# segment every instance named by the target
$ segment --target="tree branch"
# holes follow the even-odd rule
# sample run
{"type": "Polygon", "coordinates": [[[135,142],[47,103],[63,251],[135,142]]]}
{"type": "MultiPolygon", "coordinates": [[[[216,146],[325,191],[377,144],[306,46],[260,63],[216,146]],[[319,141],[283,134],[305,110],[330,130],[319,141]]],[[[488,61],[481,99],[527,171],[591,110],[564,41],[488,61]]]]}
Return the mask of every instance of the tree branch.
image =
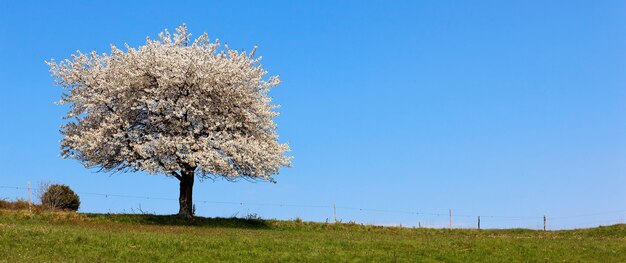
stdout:
{"type": "Polygon", "coordinates": [[[171,171],[172,174],[170,175],[172,175],[180,181],[182,181],[182,176],[178,173],[175,171],[171,171]]]}

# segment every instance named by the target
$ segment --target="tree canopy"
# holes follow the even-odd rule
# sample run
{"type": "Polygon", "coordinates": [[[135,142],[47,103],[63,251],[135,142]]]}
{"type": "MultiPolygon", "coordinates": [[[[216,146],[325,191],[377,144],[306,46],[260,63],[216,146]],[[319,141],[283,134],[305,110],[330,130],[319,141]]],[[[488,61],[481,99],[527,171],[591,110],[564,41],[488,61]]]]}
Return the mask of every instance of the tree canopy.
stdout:
{"type": "Polygon", "coordinates": [[[148,38],[145,45],[135,48],[126,45],[126,52],[112,45],[110,55],[93,52],[86,54],[79,51],[70,58],[59,62],[53,60],[46,62],[57,84],[66,89],[59,104],[68,104],[70,108],[65,117],[68,121],[61,129],[63,136],[61,143],[62,157],[78,159],[87,167],[96,167],[106,171],[143,171],[153,174],[160,173],[182,179],[184,173],[206,178],[224,178],[231,181],[240,178],[273,181],[272,176],[278,174],[279,168],[290,165],[289,146],[278,142],[274,117],[279,115],[267,92],[280,83],[278,76],[267,76],[267,72],[259,63],[261,58],[254,58],[255,49],[249,53],[234,50],[216,40],[211,42],[206,33],[192,41],[185,25],[181,25],[173,35],[166,30],[160,34],[158,41],[148,38]]]}

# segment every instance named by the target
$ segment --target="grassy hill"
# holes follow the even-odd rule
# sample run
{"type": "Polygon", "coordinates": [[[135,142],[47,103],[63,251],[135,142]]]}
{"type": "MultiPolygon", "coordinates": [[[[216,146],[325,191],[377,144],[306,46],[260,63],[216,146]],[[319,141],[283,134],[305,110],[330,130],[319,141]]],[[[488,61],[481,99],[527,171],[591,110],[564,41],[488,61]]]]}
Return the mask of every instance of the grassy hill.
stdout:
{"type": "Polygon", "coordinates": [[[365,226],[354,224],[331,224],[272,220],[225,218],[198,218],[186,220],[173,216],[111,214],[80,214],[65,212],[39,212],[32,214],[22,210],[0,210],[0,262],[114,262],[118,261],[159,262],[332,262],[549,262],[626,262],[626,225],[618,225],[589,229],[546,232],[520,229],[496,230],[480,230],[413,229],[394,227],[365,226]]]}

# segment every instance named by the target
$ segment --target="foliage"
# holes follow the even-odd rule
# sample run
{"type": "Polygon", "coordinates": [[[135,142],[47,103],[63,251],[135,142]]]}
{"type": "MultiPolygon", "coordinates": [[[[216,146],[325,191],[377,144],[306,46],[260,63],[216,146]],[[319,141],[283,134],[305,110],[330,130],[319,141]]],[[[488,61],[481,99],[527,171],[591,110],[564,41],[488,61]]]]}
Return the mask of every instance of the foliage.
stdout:
{"type": "Polygon", "coordinates": [[[288,144],[279,144],[273,119],[278,114],[268,95],[269,90],[280,83],[278,76],[264,77],[267,73],[259,63],[260,58],[254,58],[254,51],[249,54],[231,49],[226,45],[222,47],[219,41],[211,42],[206,33],[192,41],[185,25],[181,25],[173,36],[165,29],[158,40],[148,39],[145,45],[136,49],[128,46],[125,52],[112,45],[111,55],[94,53],[86,54],[80,52],[59,63],[52,61],[47,62],[57,84],[67,90],[59,104],[69,104],[71,108],[66,117],[70,121],[62,127],[62,157],[79,159],[87,167],[98,167],[106,171],[142,171],[169,175],[181,179],[187,172],[202,177],[218,177],[233,180],[240,178],[273,180],[270,176],[278,174],[279,168],[290,164],[290,158],[284,154],[289,150],[288,144]]]}
{"type": "Polygon", "coordinates": [[[80,205],[80,198],[70,187],[66,185],[56,184],[52,184],[45,189],[40,197],[42,204],[47,207],[53,209],[59,209],[77,211],[80,205]]]}
{"type": "Polygon", "coordinates": [[[168,261],[202,262],[208,260],[226,262],[342,262],[350,261],[381,262],[617,262],[626,262],[626,225],[618,225],[599,228],[548,232],[518,229],[512,230],[456,230],[422,228],[418,229],[391,227],[371,226],[268,220],[250,220],[235,218],[196,218],[190,219],[174,216],[95,214],[84,214],[49,212],[31,215],[12,211],[0,211],[0,253],[7,262],[70,261],[168,261]]]}
{"type": "Polygon", "coordinates": [[[29,205],[28,201],[21,199],[18,198],[17,200],[13,201],[4,200],[0,200],[0,209],[15,210],[28,210],[30,206],[32,211],[37,212],[41,211],[45,208],[41,205],[32,203],[29,205]]]}

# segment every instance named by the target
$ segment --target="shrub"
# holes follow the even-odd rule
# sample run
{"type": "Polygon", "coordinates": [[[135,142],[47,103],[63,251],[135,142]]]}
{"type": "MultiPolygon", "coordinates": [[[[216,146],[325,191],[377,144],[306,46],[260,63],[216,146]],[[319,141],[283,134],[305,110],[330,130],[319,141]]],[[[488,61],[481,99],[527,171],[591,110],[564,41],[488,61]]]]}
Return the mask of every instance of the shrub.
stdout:
{"type": "Polygon", "coordinates": [[[0,209],[13,210],[27,210],[30,208],[34,212],[40,212],[44,210],[44,206],[37,204],[32,203],[29,205],[28,201],[22,199],[18,199],[14,201],[10,201],[5,199],[0,198],[0,209]]]}
{"type": "Polygon", "coordinates": [[[66,185],[53,184],[46,187],[43,193],[40,198],[43,205],[49,208],[54,209],[61,209],[68,210],[77,211],[80,205],[80,199],[78,195],[66,185]]]}
{"type": "Polygon", "coordinates": [[[262,220],[262,217],[256,213],[250,213],[244,217],[244,219],[251,220],[262,220]]]}
{"type": "Polygon", "coordinates": [[[27,201],[20,199],[18,199],[14,201],[8,201],[3,199],[1,200],[0,201],[0,209],[4,209],[19,210],[28,209],[29,207],[29,205],[27,201]]]}

